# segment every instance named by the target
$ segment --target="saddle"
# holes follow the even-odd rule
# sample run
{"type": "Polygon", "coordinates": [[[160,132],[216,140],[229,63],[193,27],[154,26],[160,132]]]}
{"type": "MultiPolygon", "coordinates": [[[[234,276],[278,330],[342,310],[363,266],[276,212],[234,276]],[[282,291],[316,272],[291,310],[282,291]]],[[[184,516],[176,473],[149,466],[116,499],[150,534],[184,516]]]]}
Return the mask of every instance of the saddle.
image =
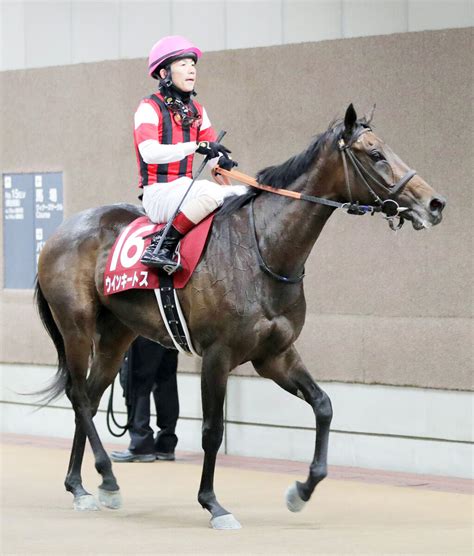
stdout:
{"type": "MultiPolygon", "coordinates": [[[[165,224],[156,224],[150,221],[147,216],[141,216],[130,223],[118,236],[109,254],[104,274],[104,295],[111,295],[131,289],[157,289],[160,284],[160,274],[158,270],[145,266],[140,262],[143,252],[151,242],[151,236],[163,228],[165,224]]],[[[179,246],[182,269],[173,274],[173,287],[180,290],[186,286],[202,255],[214,216],[212,213],[188,233],[181,241],[179,246]]]]}
{"type": "Polygon", "coordinates": [[[165,224],[156,224],[150,221],[147,216],[140,217],[131,222],[119,235],[109,253],[104,274],[104,295],[111,295],[133,289],[150,289],[154,290],[163,321],[176,348],[179,352],[191,355],[197,355],[192,345],[190,334],[175,291],[186,286],[202,255],[214,216],[213,213],[190,231],[181,241],[178,247],[182,269],[174,273],[170,276],[165,272],[145,266],[140,262],[143,252],[149,245],[154,234],[164,228],[165,224]]]}

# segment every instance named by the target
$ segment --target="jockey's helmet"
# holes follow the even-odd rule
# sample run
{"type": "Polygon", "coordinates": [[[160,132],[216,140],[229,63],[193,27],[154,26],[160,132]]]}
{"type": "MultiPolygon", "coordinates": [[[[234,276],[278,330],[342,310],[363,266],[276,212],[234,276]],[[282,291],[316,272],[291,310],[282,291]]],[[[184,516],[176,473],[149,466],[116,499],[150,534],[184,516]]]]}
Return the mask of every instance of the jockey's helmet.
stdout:
{"type": "Polygon", "coordinates": [[[161,68],[170,64],[177,59],[185,58],[192,58],[196,63],[202,54],[201,50],[187,39],[178,35],[174,35],[165,37],[159,40],[152,48],[149,55],[149,59],[148,72],[150,76],[159,79],[158,73],[161,68]]]}

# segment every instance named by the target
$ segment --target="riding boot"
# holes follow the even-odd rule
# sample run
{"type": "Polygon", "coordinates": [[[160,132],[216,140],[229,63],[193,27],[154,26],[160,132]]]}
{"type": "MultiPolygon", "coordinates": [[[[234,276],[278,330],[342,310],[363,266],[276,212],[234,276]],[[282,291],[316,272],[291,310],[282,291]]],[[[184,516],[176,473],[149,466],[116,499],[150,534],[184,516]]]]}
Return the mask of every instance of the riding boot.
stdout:
{"type": "Polygon", "coordinates": [[[173,273],[182,268],[179,261],[175,260],[175,251],[178,244],[183,235],[172,225],[159,250],[157,250],[158,244],[161,238],[161,231],[154,235],[149,246],[144,252],[140,262],[146,266],[165,270],[169,274],[173,273]]]}

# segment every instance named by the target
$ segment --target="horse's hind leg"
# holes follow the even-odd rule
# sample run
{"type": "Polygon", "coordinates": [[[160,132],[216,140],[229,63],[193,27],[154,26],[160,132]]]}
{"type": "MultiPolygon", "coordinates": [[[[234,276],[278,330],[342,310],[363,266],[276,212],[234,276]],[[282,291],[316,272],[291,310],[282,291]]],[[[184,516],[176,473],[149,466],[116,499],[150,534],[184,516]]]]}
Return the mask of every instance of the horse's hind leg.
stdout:
{"type": "Polygon", "coordinates": [[[96,328],[94,307],[87,312],[71,312],[72,317],[61,327],[64,341],[67,365],[69,372],[69,380],[66,391],[74,409],[76,420],[76,428],[68,471],[65,482],[66,489],[74,495],[74,509],[87,510],[99,509],[94,499],[82,486],[81,469],[86,437],[88,437],[94,454],[96,468],[103,478],[99,494],[104,491],[117,493],[119,489],[111,467],[111,463],[101,443],[92,419],[96,412],[102,393],[117,373],[123,353],[133,337],[132,333],[115,320],[116,325],[110,324],[109,330],[103,333],[96,348],[89,380],[86,380],[93,336],[96,328]],[[109,336],[117,333],[115,348],[117,355],[112,356],[110,347],[111,341],[109,336]],[[108,364],[100,365],[105,360],[108,364]]]}
{"type": "Polygon", "coordinates": [[[317,484],[327,476],[327,460],[329,433],[332,416],[332,408],[330,400],[326,393],[317,385],[303,364],[295,348],[291,346],[288,350],[275,357],[270,357],[263,361],[253,362],[256,370],[263,377],[270,378],[287,391],[303,399],[312,406],[316,420],[316,436],[314,456],[310,467],[308,479],[303,483],[297,482],[289,488],[286,494],[287,507],[291,511],[300,511],[311,496],[317,484]]]}
{"type": "Polygon", "coordinates": [[[74,508],[78,510],[95,510],[99,509],[94,497],[85,490],[82,484],[81,470],[85,446],[87,426],[85,422],[90,414],[90,405],[86,391],[86,381],[92,342],[92,333],[80,333],[77,329],[69,331],[63,329],[63,334],[69,379],[66,388],[66,392],[75,413],[75,432],[68,469],[65,481],[65,489],[74,495],[74,508]]]}
{"type": "Polygon", "coordinates": [[[204,452],[204,460],[201,481],[198,496],[199,503],[211,513],[211,526],[216,529],[240,529],[240,523],[224,508],[218,503],[214,490],[214,473],[217,453],[222,441],[224,428],[223,417],[223,407],[229,370],[229,362],[223,350],[219,351],[217,347],[204,353],[203,357],[201,383],[203,416],[202,433],[202,445],[204,452]]]}
{"type": "MultiPolygon", "coordinates": [[[[101,316],[97,326],[97,331],[100,337],[97,343],[89,377],[87,383],[87,390],[91,408],[92,418],[96,413],[102,396],[107,387],[114,381],[119,369],[125,352],[136,335],[106,310],[101,316]]],[[[101,504],[114,510],[121,506],[121,498],[117,483],[113,474],[111,462],[97,434],[90,439],[95,458],[95,465],[97,470],[102,476],[103,481],[99,488],[99,499],[101,504]]]]}
{"type": "Polygon", "coordinates": [[[76,416],[75,421],[75,431],[68,469],[65,481],[65,486],[66,490],[72,493],[74,497],[74,509],[79,510],[98,510],[99,508],[93,496],[84,489],[82,482],[81,470],[86,440],[86,435],[81,425],[80,421],[76,416]]]}

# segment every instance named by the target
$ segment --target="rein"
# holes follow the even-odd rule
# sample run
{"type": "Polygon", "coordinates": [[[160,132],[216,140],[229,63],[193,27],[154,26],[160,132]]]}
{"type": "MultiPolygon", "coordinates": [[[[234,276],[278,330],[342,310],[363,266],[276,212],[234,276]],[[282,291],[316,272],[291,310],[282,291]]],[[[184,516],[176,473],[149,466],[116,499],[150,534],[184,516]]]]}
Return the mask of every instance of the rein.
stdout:
{"type": "Polygon", "coordinates": [[[298,200],[303,200],[336,208],[340,208],[347,209],[350,214],[363,214],[382,211],[382,207],[367,205],[361,205],[358,203],[342,203],[323,198],[283,189],[261,184],[248,175],[236,170],[226,170],[218,166],[213,169],[214,173],[233,179],[257,189],[279,195],[298,200]]]}
{"type": "Polygon", "coordinates": [[[294,278],[287,277],[276,273],[271,270],[265,262],[260,251],[257,238],[256,231],[254,215],[254,209],[253,205],[254,199],[251,200],[250,207],[250,226],[253,232],[253,238],[256,249],[257,257],[260,269],[273,278],[278,281],[289,284],[294,284],[298,283],[302,281],[305,275],[304,267],[302,273],[298,277],[294,278]]]}
{"type": "Polygon", "coordinates": [[[371,130],[367,127],[357,134],[348,145],[341,137],[338,142],[338,146],[343,162],[345,180],[350,202],[341,203],[324,198],[274,187],[258,183],[255,179],[237,170],[226,170],[217,166],[212,170],[216,174],[233,179],[257,189],[297,200],[303,200],[323,205],[346,210],[348,214],[358,215],[382,213],[387,220],[391,229],[395,231],[401,228],[403,221],[402,213],[409,208],[400,206],[392,197],[402,192],[405,186],[416,173],[416,170],[410,170],[396,183],[389,186],[380,182],[365,168],[352,151],[352,144],[364,133],[371,130]],[[357,202],[353,203],[352,198],[348,168],[347,157],[356,173],[373,196],[375,205],[362,205],[357,202]],[[389,193],[390,197],[384,200],[379,197],[369,183],[368,178],[378,186],[389,193]],[[395,218],[399,218],[399,223],[395,224],[395,218]]]}

